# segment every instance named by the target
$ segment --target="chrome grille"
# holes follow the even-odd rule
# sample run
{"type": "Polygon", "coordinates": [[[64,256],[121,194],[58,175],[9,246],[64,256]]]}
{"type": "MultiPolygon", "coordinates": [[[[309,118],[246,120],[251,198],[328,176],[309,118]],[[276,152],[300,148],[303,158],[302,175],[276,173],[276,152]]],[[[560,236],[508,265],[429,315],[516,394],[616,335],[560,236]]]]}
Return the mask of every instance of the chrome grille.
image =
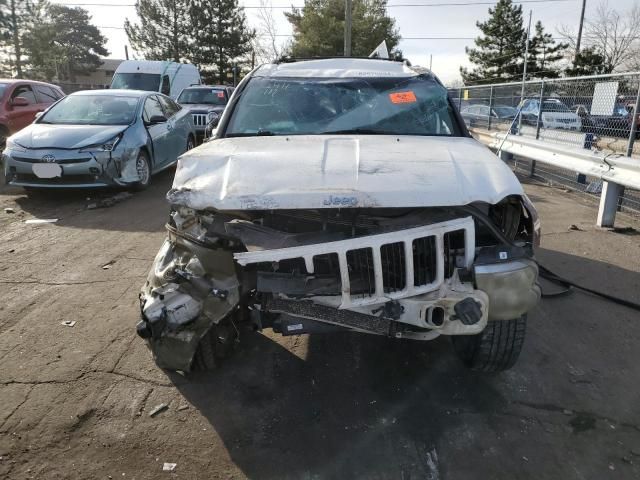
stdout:
{"type": "Polygon", "coordinates": [[[475,232],[473,219],[469,217],[430,225],[386,233],[331,242],[287,248],[237,253],[233,256],[239,264],[244,265],[266,262],[278,262],[294,258],[303,260],[307,273],[313,274],[318,263],[316,258],[333,254],[337,257],[342,288],[342,297],[340,308],[347,308],[386,302],[391,299],[413,296],[436,290],[445,280],[444,239],[448,232],[464,230],[464,267],[471,268],[475,252],[475,232]]]}
{"type": "Polygon", "coordinates": [[[193,122],[195,126],[201,126],[203,127],[207,125],[207,114],[192,114],[193,122]]]}

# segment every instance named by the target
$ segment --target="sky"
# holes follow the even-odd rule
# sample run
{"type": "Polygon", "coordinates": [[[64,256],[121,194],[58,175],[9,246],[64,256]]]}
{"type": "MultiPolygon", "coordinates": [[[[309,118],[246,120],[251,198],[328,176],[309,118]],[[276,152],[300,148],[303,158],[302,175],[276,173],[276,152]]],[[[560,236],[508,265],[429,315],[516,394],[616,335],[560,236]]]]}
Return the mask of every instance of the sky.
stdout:
{"type": "MultiPolygon", "coordinates": [[[[489,7],[496,2],[492,0],[388,0],[388,12],[395,20],[403,39],[399,46],[405,56],[415,65],[428,66],[432,55],[432,69],[446,85],[459,79],[459,66],[468,66],[465,46],[473,46],[473,39],[480,33],[475,22],[487,19],[489,7]],[[413,5],[407,7],[392,5],[413,5]]],[[[125,19],[135,20],[137,16],[133,5],[136,0],[51,0],[56,3],[82,7],[88,10],[94,23],[108,40],[107,47],[110,52],[109,58],[124,58],[124,46],[128,43],[123,27],[125,19]]],[[[515,4],[522,4],[526,18],[532,10],[532,24],[540,20],[548,31],[558,37],[558,27],[565,25],[577,31],[582,0],[524,0],[515,4]]],[[[272,0],[279,37],[283,44],[293,31],[283,14],[292,5],[301,6],[305,0],[272,0]]],[[[637,0],[608,0],[610,6],[621,12],[629,9],[637,0]]],[[[586,17],[592,16],[600,3],[607,0],[587,0],[586,17]]],[[[246,8],[248,24],[257,29],[258,21],[255,9],[246,8]]],[[[240,5],[250,7],[259,5],[259,0],[240,0],[240,5]]]]}

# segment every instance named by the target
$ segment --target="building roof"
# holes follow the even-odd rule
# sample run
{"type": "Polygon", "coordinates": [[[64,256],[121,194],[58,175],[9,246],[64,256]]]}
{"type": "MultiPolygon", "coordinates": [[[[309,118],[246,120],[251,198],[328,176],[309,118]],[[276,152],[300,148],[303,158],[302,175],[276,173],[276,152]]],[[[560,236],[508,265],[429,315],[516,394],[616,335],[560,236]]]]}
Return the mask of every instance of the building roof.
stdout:
{"type": "Polygon", "coordinates": [[[331,58],[325,59],[298,61],[289,63],[267,64],[260,67],[254,75],[264,77],[325,77],[329,78],[344,77],[350,78],[373,77],[409,77],[419,75],[416,71],[403,62],[377,59],[357,58],[331,58]]]}
{"type": "Polygon", "coordinates": [[[101,60],[102,63],[100,67],[98,67],[99,69],[108,70],[114,70],[125,60],[121,59],[103,58],[101,60]]]}

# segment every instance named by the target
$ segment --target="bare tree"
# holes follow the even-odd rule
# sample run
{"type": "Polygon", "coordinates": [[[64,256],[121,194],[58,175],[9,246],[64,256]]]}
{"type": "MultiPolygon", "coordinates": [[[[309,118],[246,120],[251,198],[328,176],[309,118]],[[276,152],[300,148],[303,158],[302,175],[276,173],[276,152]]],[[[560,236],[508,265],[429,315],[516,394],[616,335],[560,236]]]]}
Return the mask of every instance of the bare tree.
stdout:
{"type": "Polygon", "coordinates": [[[253,44],[253,49],[258,63],[268,63],[282,56],[284,49],[278,42],[278,33],[276,21],[273,12],[274,12],[271,0],[260,0],[260,6],[257,10],[258,21],[257,34],[253,44]]]}
{"type": "MultiPolygon", "coordinates": [[[[640,7],[637,0],[629,10],[621,13],[609,6],[609,2],[605,0],[599,4],[594,17],[585,19],[582,44],[593,49],[603,56],[605,61],[605,71],[627,69],[634,65],[640,65],[640,7]]],[[[564,25],[559,28],[560,35],[564,37],[569,44],[571,49],[575,55],[577,37],[572,29],[564,25]]]]}

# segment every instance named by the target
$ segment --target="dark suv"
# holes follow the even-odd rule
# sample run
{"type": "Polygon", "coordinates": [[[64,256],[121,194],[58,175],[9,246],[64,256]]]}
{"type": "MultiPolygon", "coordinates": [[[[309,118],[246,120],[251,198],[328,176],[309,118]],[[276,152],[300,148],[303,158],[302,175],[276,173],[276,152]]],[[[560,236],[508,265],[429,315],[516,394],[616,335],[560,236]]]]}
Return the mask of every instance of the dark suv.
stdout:
{"type": "Polygon", "coordinates": [[[4,147],[6,138],[32,123],[37,113],[45,110],[50,105],[66,95],[55,85],[35,81],[12,79],[0,79],[0,147],[4,147]]]}

